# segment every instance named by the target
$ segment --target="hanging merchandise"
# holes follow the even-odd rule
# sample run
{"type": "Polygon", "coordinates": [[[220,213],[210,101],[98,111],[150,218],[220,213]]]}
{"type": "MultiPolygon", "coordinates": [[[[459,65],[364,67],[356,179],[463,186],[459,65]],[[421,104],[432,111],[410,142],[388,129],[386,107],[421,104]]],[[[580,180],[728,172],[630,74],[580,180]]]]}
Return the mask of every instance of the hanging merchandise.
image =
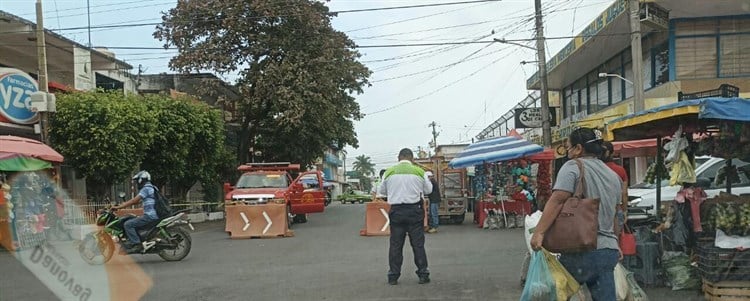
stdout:
{"type": "Polygon", "coordinates": [[[695,167],[688,157],[685,151],[680,151],[677,160],[673,162],[671,171],[670,176],[670,186],[686,184],[687,183],[696,183],[696,178],[695,167]]]}
{"type": "Polygon", "coordinates": [[[673,162],[679,159],[679,153],[684,150],[688,147],[688,141],[683,136],[682,126],[680,125],[678,129],[674,134],[671,141],[667,143],[663,146],[664,150],[669,151],[665,159],[665,162],[673,162]]]}
{"type": "Polygon", "coordinates": [[[670,178],[670,175],[666,167],[662,164],[657,164],[657,162],[654,162],[647,168],[645,182],[650,183],[652,184],[656,182],[656,178],[658,174],[660,179],[665,179],[670,178]]]}

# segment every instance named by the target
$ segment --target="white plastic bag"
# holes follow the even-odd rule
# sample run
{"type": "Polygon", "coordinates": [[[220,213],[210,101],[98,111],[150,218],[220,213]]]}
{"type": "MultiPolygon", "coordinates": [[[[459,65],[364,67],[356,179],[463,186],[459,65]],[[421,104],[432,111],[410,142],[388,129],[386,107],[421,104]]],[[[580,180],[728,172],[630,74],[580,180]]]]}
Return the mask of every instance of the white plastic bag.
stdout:
{"type": "Polygon", "coordinates": [[[531,237],[542,215],[542,211],[537,211],[532,214],[525,217],[524,228],[524,232],[526,245],[530,253],[534,254],[530,244],[531,237]]]}
{"type": "Polygon", "coordinates": [[[735,236],[731,236],[726,234],[721,230],[717,229],[716,231],[715,246],[719,248],[727,249],[731,249],[740,248],[750,249],[750,236],[746,237],[735,236]]]}
{"type": "Polygon", "coordinates": [[[614,271],[615,285],[616,289],[617,301],[624,301],[627,299],[630,289],[627,279],[627,273],[626,269],[621,265],[623,264],[618,263],[615,268],[614,271]]]}

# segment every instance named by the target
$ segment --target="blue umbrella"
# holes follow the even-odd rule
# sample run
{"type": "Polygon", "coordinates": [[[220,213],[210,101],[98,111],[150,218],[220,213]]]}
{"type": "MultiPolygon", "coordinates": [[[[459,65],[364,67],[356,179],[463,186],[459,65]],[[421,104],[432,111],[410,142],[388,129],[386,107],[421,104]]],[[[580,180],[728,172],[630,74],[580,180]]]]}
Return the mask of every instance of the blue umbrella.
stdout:
{"type": "Polygon", "coordinates": [[[477,142],[470,145],[458,154],[459,155],[448,163],[451,168],[462,168],[484,163],[485,162],[495,162],[511,160],[543,152],[544,150],[542,146],[530,142],[522,138],[513,136],[501,137],[477,142]]]}

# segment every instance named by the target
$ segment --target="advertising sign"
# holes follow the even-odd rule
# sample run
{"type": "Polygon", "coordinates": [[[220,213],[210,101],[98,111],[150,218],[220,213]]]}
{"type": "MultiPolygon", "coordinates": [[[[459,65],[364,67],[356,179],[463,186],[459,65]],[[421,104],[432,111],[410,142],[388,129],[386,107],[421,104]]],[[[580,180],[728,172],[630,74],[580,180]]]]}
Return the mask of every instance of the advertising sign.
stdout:
{"type": "Polygon", "coordinates": [[[0,68],[0,121],[8,121],[12,123],[25,125],[37,123],[39,115],[31,110],[31,94],[38,91],[38,85],[36,81],[27,74],[17,69],[5,68],[0,68]]]}
{"type": "MultiPolygon", "coordinates": [[[[515,128],[542,128],[542,117],[541,108],[523,108],[515,110],[515,128]]],[[[556,107],[550,107],[550,126],[556,126],[556,107]]]]}

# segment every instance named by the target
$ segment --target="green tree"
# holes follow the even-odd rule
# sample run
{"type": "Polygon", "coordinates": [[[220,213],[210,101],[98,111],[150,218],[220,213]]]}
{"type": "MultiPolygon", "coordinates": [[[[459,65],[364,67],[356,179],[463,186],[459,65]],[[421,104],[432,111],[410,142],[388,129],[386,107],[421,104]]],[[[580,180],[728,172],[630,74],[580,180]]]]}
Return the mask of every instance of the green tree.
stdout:
{"type": "Polygon", "coordinates": [[[365,155],[361,155],[356,157],[353,163],[353,169],[358,172],[359,175],[364,176],[369,176],[374,175],[375,171],[375,164],[371,162],[371,158],[365,155]]]}
{"type": "Polygon", "coordinates": [[[217,189],[219,184],[218,177],[226,158],[224,146],[224,124],[220,112],[207,105],[188,98],[175,99],[162,95],[151,95],[144,98],[149,105],[149,110],[156,114],[157,122],[154,140],[141,165],[145,169],[151,171],[155,183],[159,185],[168,183],[176,190],[178,199],[184,199],[187,192],[196,182],[201,182],[206,191],[217,189]]]}
{"type": "Polygon", "coordinates": [[[162,24],[157,27],[154,37],[163,42],[165,47],[176,47],[179,52],[170,62],[170,67],[181,72],[195,72],[209,70],[222,74],[238,74],[237,86],[244,99],[237,106],[240,112],[237,154],[240,162],[249,162],[249,149],[260,150],[264,160],[281,160],[309,164],[321,156],[325,148],[332,144],[342,148],[347,145],[359,146],[352,122],[360,119],[362,115],[353,95],[362,93],[371,72],[357,60],[361,56],[355,49],[355,44],[344,33],[334,30],[331,25],[332,14],[323,2],[308,0],[271,1],[260,0],[190,1],[180,0],[174,8],[165,13],[162,24]]]}
{"type": "Polygon", "coordinates": [[[88,186],[93,190],[93,194],[97,199],[105,196],[107,188],[117,181],[126,177],[137,168],[149,149],[154,138],[154,131],[156,127],[156,114],[148,109],[145,102],[135,95],[125,95],[120,92],[83,92],[68,94],[58,94],[57,102],[58,110],[51,123],[50,132],[52,145],[65,157],[67,162],[75,168],[79,175],[86,177],[88,186]]]}

